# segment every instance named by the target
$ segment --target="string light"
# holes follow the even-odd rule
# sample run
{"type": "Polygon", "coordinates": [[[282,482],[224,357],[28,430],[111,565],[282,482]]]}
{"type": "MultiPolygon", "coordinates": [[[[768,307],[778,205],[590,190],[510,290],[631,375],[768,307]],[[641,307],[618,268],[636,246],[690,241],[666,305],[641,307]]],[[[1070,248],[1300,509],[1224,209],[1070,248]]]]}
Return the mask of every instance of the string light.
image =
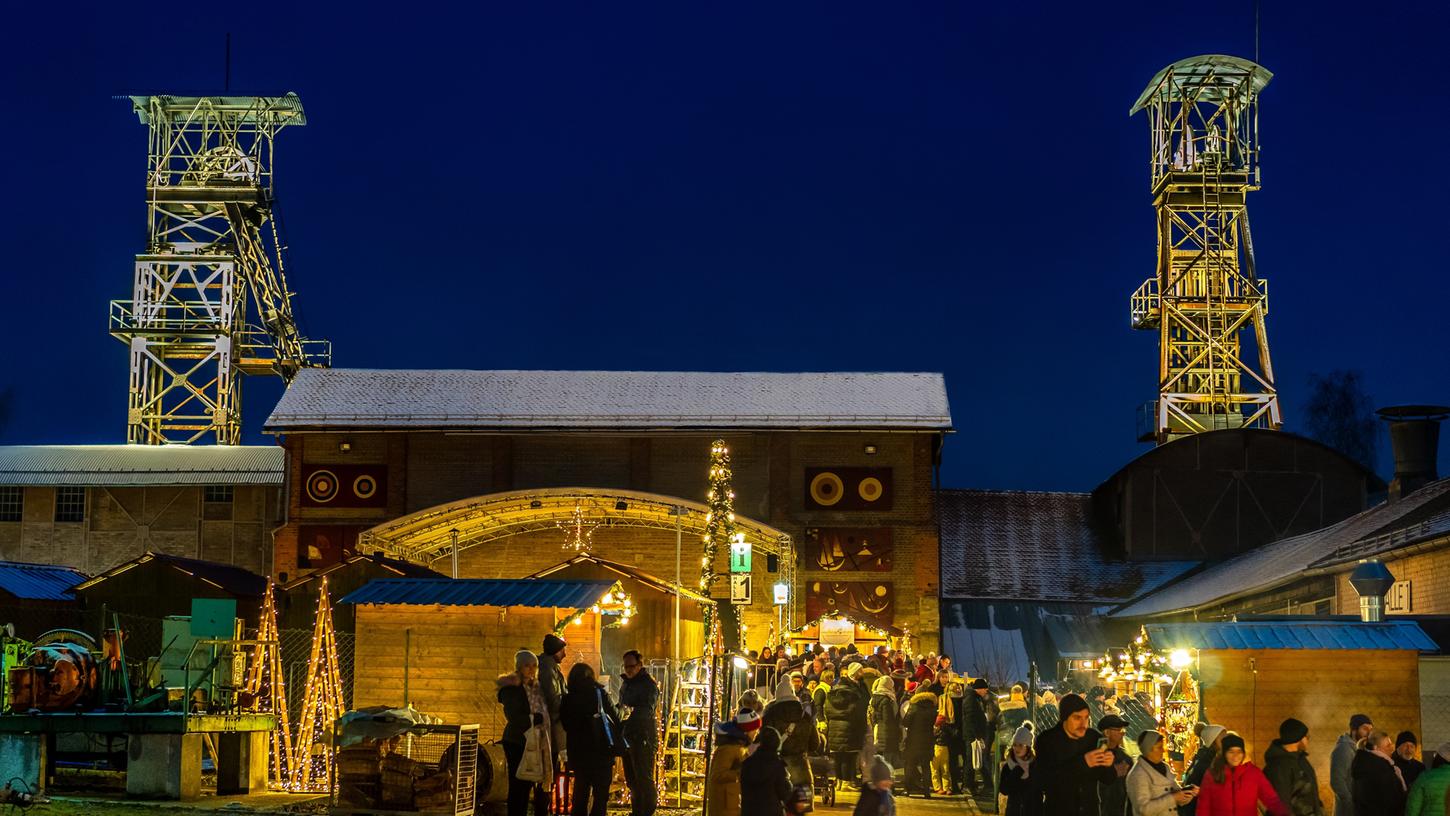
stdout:
{"type": "Polygon", "coordinates": [[[563,548],[567,550],[571,549],[577,552],[589,552],[592,547],[592,536],[595,528],[599,526],[600,522],[586,520],[581,502],[576,501],[570,520],[566,522],[556,522],[556,526],[565,531],[565,541],[563,548]]]}
{"type": "MultiPolygon", "coordinates": [[[[708,592],[716,577],[715,568],[721,548],[728,547],[735,534],[734,497],[729,451],[723,440],[715,440],[711,446],[707,500],[706,529],[703,538],[702,578],[699,586],[708,592]]],[[[721,633],[719,617],[714,604],[704,604],[705,651],[707,655],[715,654],[721,633]]],[[[736,642],[741,640],[740,630],[737,629],[736,642]]]]}
{"type": "Polygon", "coordinates": [[[301,717],[292,763],[292,781],[288,788],[301,792],[326,792],[332,775],[331,728],[342,712],[343,699],[337,651],[337,641],[332,619],[326,578],[322,578],[301,717]]]}
{"type": "Polygon", "coordinates": [[[290,780],[293,748],[284,677],[281,664],[280,641],[275,600],[274,584],[269,580],[263,603],[257,636],[258,644],[251,650],[244,689],[252,699],[251,710],[261,713],[272,713],[278,717],[278,727],[268,734],[269,756],[269,780],[275,786],[285,786],[290,780]]]}

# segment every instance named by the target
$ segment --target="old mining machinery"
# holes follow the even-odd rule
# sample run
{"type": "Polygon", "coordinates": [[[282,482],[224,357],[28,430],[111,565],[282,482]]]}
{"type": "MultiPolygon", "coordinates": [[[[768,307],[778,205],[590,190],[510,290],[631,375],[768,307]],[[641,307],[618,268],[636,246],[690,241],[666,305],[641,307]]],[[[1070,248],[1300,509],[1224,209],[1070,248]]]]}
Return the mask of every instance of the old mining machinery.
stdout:
{"type": "Polygon", "coordinates": [[[147,190],[148,240],[144,253],[136,256],[132,298],[110,303],[110,333],[130,346],[127,442],[135,444],[196,443],[239,444],[241,436],[241,375],[279,375],[289,383],[300,368],[330,364],[330,344],[302,337],[295,319],[285,276],[285,248],[273,207],[273,142],[281,128],[305,124],[305,114],[296,94],[279,97],[212,96],[208,97],[154,96],[129,97],[141,122],[149,127],[147,190]]]}
{"type": "Polygon", "coordinates": [[[1215,429],[1249,427],[1280,428],[1281,418],[1267,339],[1268,285],[1256,270],[1246,202],[1247,192],[1259,189],[1258,96],[1273,74],[1253,62],[1217,54],[1180,60],[1157,73],[1129,112],[1145,111],[1151,128],[1150,172],[1157,219],[1157,270],[1131,297],[1131,326],[1159,332],[1159,396],[1139,416],[1139,439],[1162,443],[1186,435],[1215,429]],[[1245,332],[1252,332],[1258,353],[1248,357],[1240,342],[1245,332]]]}

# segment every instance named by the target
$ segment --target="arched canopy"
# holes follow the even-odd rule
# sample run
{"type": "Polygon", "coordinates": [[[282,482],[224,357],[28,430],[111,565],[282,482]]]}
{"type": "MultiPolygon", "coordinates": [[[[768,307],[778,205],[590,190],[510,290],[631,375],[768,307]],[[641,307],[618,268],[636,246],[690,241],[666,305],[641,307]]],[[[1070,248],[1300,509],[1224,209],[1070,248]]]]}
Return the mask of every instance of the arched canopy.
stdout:
{"type": "MultiPolygon", "coordinates": [[[[458,532],[460,550],[518,534],[541,530],[557,530],[560,523],[572,522],[577,506],[588,521],[607,527],[639,527],[673,531],[677,529],[696,538],[704,534],[708,508],[702,503],[646,492],[607,488],[568,487],[525,490],[485,495],[431,507],[373,527],[360,535],[359,547],[365,551],[378,550],[409,560],[426,563],[449,555],[454,531],[458,532]]],[[[777,529],[737,514],[735,526],[755,550],[781,556],[782,563],[791,563],[791,536],[777,529]]]]}
{"type": "Polygon", "coordinates": [[[1152,79],[1130,110],[1130,116],[1148,106],[1150,100],[1157,98],[1168,99],[1192,97],[1204,102],[1218,102],[1232,95],[1257,95],[1272,78],[1273,74],[1253,61],[1225,55],[1201,55],[1178,61],[1160,70],[1152,79]]]}

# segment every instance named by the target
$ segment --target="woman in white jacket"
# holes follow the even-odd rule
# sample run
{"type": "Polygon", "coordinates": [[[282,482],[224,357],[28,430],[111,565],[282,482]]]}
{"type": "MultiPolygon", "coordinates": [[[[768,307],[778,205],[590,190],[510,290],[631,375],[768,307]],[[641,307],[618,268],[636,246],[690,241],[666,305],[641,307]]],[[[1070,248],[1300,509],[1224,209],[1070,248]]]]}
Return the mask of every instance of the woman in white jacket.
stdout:
{"type": "Polygon", "coordinates": [[[1197,793],[1196,788],[1182,789],[1164,760],[1165,746],[1161,733],[1149,730],[1141,733],[1137,739],[1141,754],[1126,777],[1127,792],[1134,816],[1175,816],[1178,807],[1192,801],[1197,793]]]}

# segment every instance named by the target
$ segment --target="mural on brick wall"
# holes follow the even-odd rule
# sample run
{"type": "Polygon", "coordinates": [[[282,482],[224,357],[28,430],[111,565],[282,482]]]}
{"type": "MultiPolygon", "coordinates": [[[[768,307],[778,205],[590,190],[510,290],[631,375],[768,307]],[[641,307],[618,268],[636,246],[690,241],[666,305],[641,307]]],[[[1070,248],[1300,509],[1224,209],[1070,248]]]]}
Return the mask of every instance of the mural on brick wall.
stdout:
{"type": "Polygon", "coordinates": [[[316,569],[336,564],[355,553],[356,543],[359,533],[367,527],[359,525],[300,525],[297,555],[297,564],[298,568],[316,569]]]}
{"type": "Polygon", "coordinates": [[[830,571],[888,571],[892,570],[893,554],[892,532],[890,528],[823,528],[806,529],[806,557],[815,568],[830,571]]]}
{"type": "Polygon", "coordinates": [[[895,609],[893,585],[888,581],[810,581],[806,601],[806,620],[814,620],[823,615],[839,612],[863,617],[883,625],[893,624],[895,609]]]}
{"type": "Polygon", "coordinates": [[[892,468],[834,467],[805,468],[805,506],[806,510],[875,511],[891,510],[892,502],[892,468]]]}
{"type": "Polygon", "coordinates": [[[387,506],[387,469],[385,465],[308,465],[303,468],[301,505],[308,507],[377,508],[387,506]]]}

